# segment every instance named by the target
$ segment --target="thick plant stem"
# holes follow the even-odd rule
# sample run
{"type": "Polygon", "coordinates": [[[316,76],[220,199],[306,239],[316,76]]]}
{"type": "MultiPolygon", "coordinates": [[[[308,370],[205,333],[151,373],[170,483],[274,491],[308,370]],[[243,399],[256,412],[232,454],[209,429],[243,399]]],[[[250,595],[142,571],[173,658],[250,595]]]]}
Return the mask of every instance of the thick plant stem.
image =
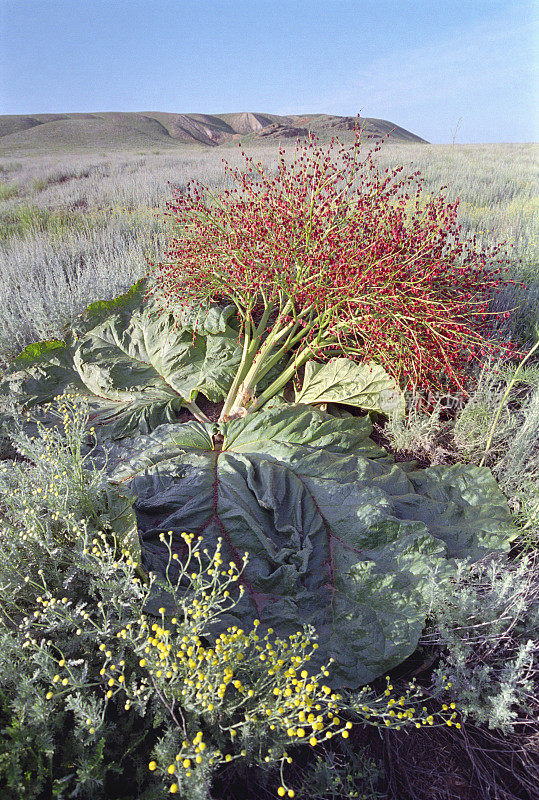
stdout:
{"type": "Polygon", "coordinates": [[[278,330],[276,334],[274,329],[258,351],[250,361],[250,368],[239,372],[235,380],[235,392],[232,402],[223,409],[219,420],[225,420],[237,416],[242,416],[246,413],[246,405],[251,399],[259,381],[283,355],[290,345],[283,345],[276,354],[270,355],[275,347],[276,340],[289,331],[294,329],[295,323],[289,323],[285,328],[278,330]],[[243,374],[243,380],[238,384],[238,380],[243,374]]]}
{"type": "Polygon", "coordinates": [[[207,423],[211,423],[211,421],[203,411],[198,407],[194,401],[192,402],[186,403],[186,406],[196,419],[200,422],[207,423]]]}
{"type": "Polygon", "coordinates": [[[288,333],[288,337],[282,346],[277,350],[266,360],[264,364],[260,366],[256,373],[256,383],[259,383],[265,376],[280,360],[288,351],[306,337],[315,325],[310,323],[297,332],[297,325],[294,325],[288,333]]]}
{"type": "Polygon", "coordinates": [[[270,354],[278,342],[295,328],[296,324],[293,320],[281,327],[276,324],[260,348],[249,370],[244,379],[244,383],[247,390],[252,390],[259,380],[260,367],[270,355],[270,354]]]}
{"type": "MultiPolygon", "coordinates": [[[[242,416],[260,407],[283,387],[296,371],[315,351],[312,344],[308,344],[291,358],[281,376],[274,381],[263,393],[263,401],[254,397],[257,386],[269,371],[296,345],[306,338],[317,325],[324,327],[324,314],[316,316],[312,308],[306,309],[299,314],[294,314],[292,319],[285,323],[279,321],[283,316],[293,310],[292,303],[288,299],[282,309],[277,320],[263,344],[250,361],[250,367],[239,372],[226,400],[232,399],[223,409],[220,418],[220,422],[238,416],[242,416]]],[[[319,348],[321,339],[319,334],[315,339],[319,348]]],[[[325,347],[329,344],[332,337],[325,340],[325,347]]]]}
{"type": "MultiPolygon", "coordinates": [[[[267,360],[278,341],[295,329],[296,322],[292,321],[285,324],[279,322],[283,316],[292,310],[292,304],[290,300],[282,299],[278,319],[261,345],[262,337],[268,321],[275,308],[273,303],[267,303],[263,315],[254,332],[254,336],[248,344],[245,340],[241,363],[228,394],[219,419],[224,422],[233,416],[244,413],[245,403],[249,400],[256,385],[260,379],[259,374],[262,365],[266,366],[267,360]]],[[[249,324],[254,328],[254,322],[249,324]]],[[[246,329],[246,339],[247,335],[248,325],[246,329]]]]}
{"type": "Polygon", "coordinates": [[[273,304],[267,303],[261,319],[254,332],[252,340],[249,335],[250,326],[254,327],[254,323],[246,321],[245,335],[241,362],[232,384],[226,398],[220,417],[220,421],[226,420],[236,402],[239,390],[254,361],[268,320],[274,308],[273,304]]]}
{"type": "Polygon", "coordinates": [[[280,391],[296,373],[299,368],[315,354],[308,345],[301,353],[294,356],[278,378],[253,402],[248,411],[250,413],[259,409],[272,397],[280,391]]]}
{"type": "Polygon", "coordinates": [[[252,354],[252,345],[255,340],[251,341],[246,333],[244,341],[244,345],[241,362],[232,384],[225,400],[220,416],[220,421],[226,420],[237,396],[238,391],[243,380],[252,363],[256,352],[255,350],[252,354]]]}

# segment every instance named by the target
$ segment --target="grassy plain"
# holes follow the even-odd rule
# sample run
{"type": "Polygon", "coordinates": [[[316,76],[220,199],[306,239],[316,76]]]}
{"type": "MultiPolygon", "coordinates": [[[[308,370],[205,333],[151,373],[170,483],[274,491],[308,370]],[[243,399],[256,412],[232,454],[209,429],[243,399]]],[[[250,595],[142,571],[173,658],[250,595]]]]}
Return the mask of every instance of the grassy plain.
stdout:
{"type": "MultiPolygon", "coordinates": [[[[471,584],[463,575],[458,594],[433,597],[433,608],[438,609],[435,629],[423,640],[421,658],[428,660],[436,646],[453,674],[461,706],[470,709],[470,723],[462,736],[451,729],[434,730],[427,742],[422,731],[405,739],[393,732],[370,742],[369,758],[382,764],[382,782],[373,777],[374,761],[363,759],[355,771],[372,794],[354,795],[352,759],[330,752],[324,780],[333,775],[333,792],[315,796],[342,799],[360,796],[404,800],[531,799],[537,730],[532,725],[534,702],[527,682],[536,676],[536,666],[522,642],[538,633],[528,619],[530,597],[538,590],[530,577],[539,536],[539,364],[532,358],[514,381],[499,419],[487,460],[510,504],[519,533],[512,561],[489,573],[487,565],[471,584]],[[520,559],[531,552],[525,579],[520,559]]],[[[25,156],[0,160],[0,371],[27,343],[61,337],[63,326],[96,299],[110,299],[130,287],[164,251],[169,223],[165,213],[172,185],[183,190],[191,178],[219,191],[229,186],[221,159],[238,166],[242,161],[236,144],[227,144],[215,149],[190,146],[172,151],[95,152],[76,155],[25,156]]],[[[377,158],[382,167],[404,164],[405,172],[421,171],[427,191],[436,194],[445,185],[448,198],[460,198],[459,219],[465,236],[477,235],[478,246],[506,241],[510,247],[510,276],[527,287],[517,285],[498,297],[498,309],[512,309],[511,318],[500,324],[512,331],[523,351],[530,349],[539,330],[539,267],[538,251],[537,146],[532,144],[434,145],[386,144],[377,158]]],[[[430,416],[420,411],[410,397],[406,421],[390,420],[378,434],[400,456],[413,455],[430,464],[464,462],[481,463],[493,421],[516,364],[481,364],[477,389],[467,403],[454,406],[439,405],[430,416]]],[[[276,164],[276,143],[268,141],[245,149],[269,167],[276,164]]],[[[304,796],[315,797],[313,787],[306,782],[304,796]]]]}
{"type": "MultiPolygon", "coordinates": [[[[93,155],[29,156],[16,160],[0,159],[0,359],[15,355],[26,343],[57,335],[63,324],[96,298],[109,298],[130,286],[146,269],[148,260],[158,260],[166,239],[165,204],[171,197],[171,184],[183,190],[191,178],[219,191],[230,182],[223,169],[222,158],[237,166],[241,161],[238,145],[229,144],[213,149],[190,146],[176,152],[97,152],[93,155]]],[[[521,307],[513,323],[524,326],[529,335],[539,306],[537,279],[539,201],[536,194],[537,146],[530,144],[472,145],[436,145],[385,144],[378,158],[382,166],[404,164],[407,171],[421,170],[427,191],[435,193],[445,184],[448,198],[460,197],[459,217],[464,235],[478,234],[478,245],[506,240],[512,248],[514,277],[530,284],[530,290],[501,301],[521,307]]],[[[266,142],[245,149],[269,166],[276,163],[276,143],[266,142]]]]}

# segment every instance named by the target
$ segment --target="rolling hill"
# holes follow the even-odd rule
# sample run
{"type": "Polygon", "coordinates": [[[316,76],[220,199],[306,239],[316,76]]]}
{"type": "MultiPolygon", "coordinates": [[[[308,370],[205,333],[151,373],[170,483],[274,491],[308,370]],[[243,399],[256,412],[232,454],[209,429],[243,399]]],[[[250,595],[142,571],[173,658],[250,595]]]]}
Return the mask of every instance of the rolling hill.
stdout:
{"type": "MultiPolygon", "coordinates": [[[[319,135],[342,131],[352,131],[357,123],[357,118],[320,114],[282,116],[271,114],[246,112],[211,115],[195,113],[179,114],[164,112],[104,112],[99,113],[38,114],[32,115],[0,115],[0,154],[4,155],[99,148],[118,149],[172,147],[182,144],[196,144],[214,147],[238,139],[275,139],[304,137],[311,131],[319,135]]],[[[426,142],[422,138],[386,120],[361,118],[360,123],[367,134],[382,137],[388,133],[395,141],[426,142]]]]}

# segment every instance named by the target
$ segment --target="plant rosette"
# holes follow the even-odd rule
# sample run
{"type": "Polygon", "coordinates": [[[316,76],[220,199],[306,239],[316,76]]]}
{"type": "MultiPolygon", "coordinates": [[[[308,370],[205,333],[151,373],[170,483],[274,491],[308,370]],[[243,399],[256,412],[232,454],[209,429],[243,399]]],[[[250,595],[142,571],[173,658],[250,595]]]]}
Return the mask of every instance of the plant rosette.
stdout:
{"type": "MultiPolygon", "coordinates": [[[[318,638],[317,657],[321,665],[333,658],[334,683],[353,687],[366,683],[403,661],[416,648],[428,610],[426,587],[432,570],[443,580],[452,573],[454,559],[478,560],[489,552],[506,549],[512,535],[508,507],[489,470],[468,465],[414,470],[398,464],[370,439],[371,423],[367,417],[336,418],[312,404],[343,401],[380,410],[380,397],[385,390],[394,398],[395,384],[378,366],[361,367],[346,359],[308,365],[294,404],[286,402],[226,421],[171,422],[181,407],[193,408],[199,393],[210,399],[223,398],[234,377],[228,363],[241,351],[232,315],[214,306],[198,317],[196,331],[187,308],[184,328],[153,312],[151,303],[143,303],[143,285],[138,285],[126,295],[108,303],[94,304],[72,327],[64,343],[33,345],[22,353],[5,379],[4,390],[26,406],[40,407],[66,391],[83,397],[92,410],[92,440],[101,439],[112,492],[120,490],[123,523],[144,571],[164,575],[169,559],[161,534],[172,531],[172,549],[179,563],[186,559],[184,531],[201,536],[210,553],[222,538],[223,562],[236,564],[246,551],[250,559],[242,577],[243,594],[233,612],[223,617],[219,625],[248,627],[255,618],[284,637],[312,624],[318,638]]],[[[147,611],[176,607],[173,595],[156,587],[147,611]]]]}
{"type": "MultiPolygon", "coordinates": [[[[321,664],[333,658],[332,677],[336,685],[355,687],[368,682],[402,662],[415,650],[427,617],[429,579],[433,571],[441,581],[451,577],[456,559],[478,560],[490,552],[507,549],[512,534],[507,504],[488,468],[461,465],[406,471],[370,440],[371,425],[365,418],[336,419],[305,404],[270,409],[217,425],[197,422],[160,426],[150,435],[128,438],[110,449],[110,477],[121,489],[126,486],[134,496],[144,569],[162,575],[167,570],[168,554],[160,542],[162,531],[172,532],[172,551],[180,563],[187,557],[180,533],[187,530],[202,538],[211,551],[222,537],[224,563],[239,568],[244,551],[250,558],[241,578],[242,596],[232,615],[224,615],[219,624],[247,626],[259,618],[263,629],[272,628],[285,636],[308,624],[316,630],[319,646],[314,663],[321,664]]],[[[156,592],[148,610],[163,606],[172,614],[178,601],[168,592],[156,592]]]]}

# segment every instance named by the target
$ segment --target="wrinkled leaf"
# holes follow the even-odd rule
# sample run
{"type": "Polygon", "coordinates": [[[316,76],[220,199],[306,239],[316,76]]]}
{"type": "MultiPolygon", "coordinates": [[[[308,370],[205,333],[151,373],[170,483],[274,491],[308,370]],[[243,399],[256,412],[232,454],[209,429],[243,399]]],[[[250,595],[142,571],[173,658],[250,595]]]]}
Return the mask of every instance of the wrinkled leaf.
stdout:
{"type": "Polygon", "coordinates": [[[94,425],[101,425],[101,435],[117,438],[138,430],[146,434],[160,424],[175,421],[182,406],[195,399],[199,392],[212,402],[218,402],[226,396],[239,363],[241,352],[237,332],[229,323],[235,308],[211,306],[206,310],[186,308],[179,323],[175,323],[172,314],[158,313],[151,300],[144,301],[144,282],[141,281],[122,297],[92,304],[68,329],[63,342],[46,342],[30,345],[13,362],[0,389],[27,408],[46,403],[66,392],[87,398],[94,425]]]}
{"type": "Polygon", "coordinates": [[[313,361],[306,362],[302,388],[296,395],[296,402],[317,405],[332,403],[349,405],[386,414],[404,415],[405,408],[404,397],[395,380],[380,366],[374,363],[357,364],[347,358],[334,358],[324,364],[313,361]]]}
{"type": "Polygon", "coordinates": [[[403,661],[416,648],[428,608],[427,575],[433,569],[442,581],[451,571],[451,557],[479,557],[493,549],[506,549],[510,534],[508,509],[488,470],[464,466],[407,473],[370,440],[371,425],[367,419],[336,419],[306,405],[277,407],[215,426],[196,422],[161,426],[149,435],[127,439],[111,450],[111,480],[128,487],[137,498],[134,505],[142,544],[143,568],[164,574],[168,554],[159,540],[160,531],[174,531],[173,551],[185,556],[182,531],[202,536],[210,553],[222,536],[225,562],[250,555],[244,577],[245,595],[234,611],[221,624],[249,626],[255,617],[285,636],[311,623],[319,635],[319,662],[334,657],[333,673],[337,682],[353,687],[366,683],[403,661]]]}

